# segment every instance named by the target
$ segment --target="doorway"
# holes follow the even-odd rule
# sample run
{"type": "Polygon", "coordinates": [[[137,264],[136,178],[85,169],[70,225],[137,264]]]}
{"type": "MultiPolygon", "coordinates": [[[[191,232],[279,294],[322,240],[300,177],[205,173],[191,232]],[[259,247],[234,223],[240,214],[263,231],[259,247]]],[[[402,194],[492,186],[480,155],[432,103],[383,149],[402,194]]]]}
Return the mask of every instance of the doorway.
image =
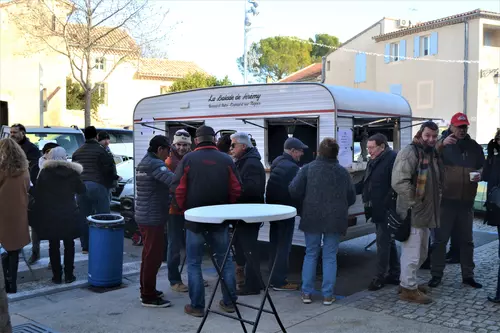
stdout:
{"type": "Polygon", "coordinates": [[[8,112],[8,102],[4,101],[0,101],[0,126],[4,126],[3,125],[7,126],[9,125],[8,112]]]}

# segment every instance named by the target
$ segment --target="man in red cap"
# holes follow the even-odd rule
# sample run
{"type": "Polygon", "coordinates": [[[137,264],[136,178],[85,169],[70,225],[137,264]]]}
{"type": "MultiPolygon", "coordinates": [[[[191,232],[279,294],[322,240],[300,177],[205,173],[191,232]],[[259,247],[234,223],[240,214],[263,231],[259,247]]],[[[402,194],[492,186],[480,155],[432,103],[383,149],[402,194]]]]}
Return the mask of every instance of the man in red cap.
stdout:
{"type": "Polygon", "coordinates": [[[432,278],[429,282],[429,287],[437,287],[441,282],[446,262],[446,247],[454,228],[456,229],[457,241],[460,248],[460,260],[463,283],[474,288],[482,288],[481,284],[474,280],[474,267],[473,254],[474,250],[473,235],[473,206],[477,190],[478,183],[481,179],[480,172],[485,160],[484,154],[481,146],[467,134],[469,123],[467,116],[462,113],[457,113],[451,118],[450,134],[441,138],[436,146],[444,165],[444,176],[440,214],[440,227],[436,228],[431,257],[431,272],[432,278]]]}

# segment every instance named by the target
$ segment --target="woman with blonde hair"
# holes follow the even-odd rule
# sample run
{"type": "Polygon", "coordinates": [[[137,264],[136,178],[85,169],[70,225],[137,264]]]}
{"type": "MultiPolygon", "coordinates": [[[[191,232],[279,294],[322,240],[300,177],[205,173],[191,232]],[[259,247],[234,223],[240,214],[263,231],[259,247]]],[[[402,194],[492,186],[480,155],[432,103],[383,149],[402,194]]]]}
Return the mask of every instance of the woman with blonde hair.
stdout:
{"type": "Polygon", "coordinates": [[[5,288],[7,293],[17,293],[17,274],[20,250],[30,242],[28,222],[28,191],[30,187],[30,177],[28,169],[28,160],[22,148],[13,139],[8,138],[0,140],[0,213],[0,243],[8,253],[2,261],[3,268],[5,279],[5,288]]]}

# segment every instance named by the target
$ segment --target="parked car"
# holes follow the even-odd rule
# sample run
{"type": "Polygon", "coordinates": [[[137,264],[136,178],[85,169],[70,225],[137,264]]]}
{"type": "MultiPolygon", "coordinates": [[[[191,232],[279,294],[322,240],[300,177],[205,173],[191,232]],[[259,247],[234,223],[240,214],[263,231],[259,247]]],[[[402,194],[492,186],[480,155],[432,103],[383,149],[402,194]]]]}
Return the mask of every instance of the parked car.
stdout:
{"type": "Polygon", "coordinates": [[[110,137],[110,149],[112,153],[116,156],[124,156],[128,158],[133,158],[133,132],[132,130],[116,128],[96,128],[98,132],[104,131],[108,133],[110,137]]]}
{"type": "MultiPolygon", "coordinates": [[[[26,129],[26,135],[32,143],[35,143],[41,152],[46,143],[52,142],[58,144],[66,150],[70,159],[73,154],[85,141],[83,133],[76,128],[70,127],[51,127],[47,126],[43,127],[31,127],[29,125],[26,129]]],[[[10,137],[10,126],[2,126],[1,134],[1,138],[10,137]]]]}

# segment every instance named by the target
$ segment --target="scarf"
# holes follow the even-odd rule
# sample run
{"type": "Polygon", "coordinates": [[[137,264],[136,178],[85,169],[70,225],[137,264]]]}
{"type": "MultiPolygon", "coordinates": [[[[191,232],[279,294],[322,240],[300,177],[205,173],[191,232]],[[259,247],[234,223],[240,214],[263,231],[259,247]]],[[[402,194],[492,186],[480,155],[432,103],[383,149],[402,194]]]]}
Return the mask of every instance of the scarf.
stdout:
{"type": "Polygon", "coordinates": [[[425,190],[428,177],[429,167],[430,162],[429,157],[431,155],[425,154],[425,144],[421,138],[414,138],[413,144],[416,149],[418,160],[417,165],[417,177],[415,187],[416,187],[416,191],[415,195],[417,199],[422,199],[425,194],[425,190]]]}

